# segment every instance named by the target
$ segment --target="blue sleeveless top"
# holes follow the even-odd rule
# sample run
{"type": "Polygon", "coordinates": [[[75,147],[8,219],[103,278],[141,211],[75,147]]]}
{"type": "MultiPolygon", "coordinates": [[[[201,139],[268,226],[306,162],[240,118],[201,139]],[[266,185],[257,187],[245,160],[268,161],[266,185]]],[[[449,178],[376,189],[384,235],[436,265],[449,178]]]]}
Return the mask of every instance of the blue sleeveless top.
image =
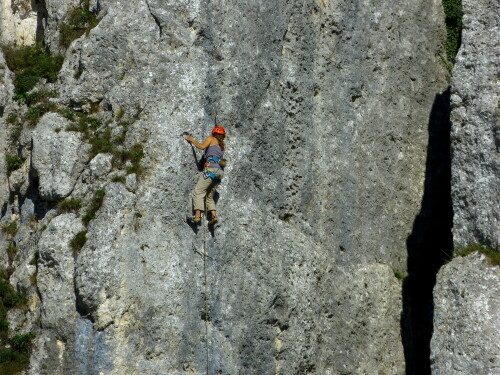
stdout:
{"type": "MultiPolygon", "coordinates": [[[[207,160],[211,157],[215,157],[219,159],[219,160],[223,158],[224,153],[221,149],[219,145],[212,145],[207,148],[205,152],[205,156],[207,160]]],[[[210,162],[208,167],[220,168],[219,164],[214,162],[210,162]]]]}

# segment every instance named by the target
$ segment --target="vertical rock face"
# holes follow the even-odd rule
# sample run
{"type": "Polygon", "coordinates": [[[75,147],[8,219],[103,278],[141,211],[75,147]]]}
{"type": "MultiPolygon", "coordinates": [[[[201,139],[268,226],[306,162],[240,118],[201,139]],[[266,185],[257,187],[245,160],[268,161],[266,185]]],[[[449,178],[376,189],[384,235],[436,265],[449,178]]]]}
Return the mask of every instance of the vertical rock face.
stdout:
{"type": "Polygon", "coordinates": [[[44,116],[33,133],[32,165],[34,174],[39,178],[39,191],[41,199],[49,201],[56,201],[66,197],[71,193],[77,180],[84,168],[84,162],[88,153],[88,149],[82,140],[83,136],[80,133],[64,131],[70,122],[66,119],[53,113],[49,113],[44,116]]]}
{"type": "Polygon", "coordinates": [[[30,45],[34,43],[36,39],[38,15],[37,16],[38,5],[37,7],[38,1],[24,0],[0,0],[0,40],[2,44],[13,43],[19,45],[30,45]]]}
{"type": "MultiPolygon", "coordinates": [[[[12,81],[10,75],[11,74],[7,67],[3,53],[0,50],[0,84],[2,88],[0,91],[0,112],[4,118],[5,111],[5,109],[9,104],[13,91],[12,81]]],[[[7,201],[9,196],[9,188],[6,174],[7,174],[5,159],[3,156],[0,160],[0,200],[1,204],[7,201]]],[[[5,153],[7,140],[7,133],[4,119],[0,119],[0,148],[2,155],[5,153]]]]}
{"type": "Polygon", "coordinates": [[[498,286],[500,282],[500,266],[493,267],[486,261],[484,255],[475,254],[467,257],[455,259],[441,270],[438,275],[438,281],[435,288],[435,313],[434,320],[435,324],[434,335],[431,343],[432,355],[432,375],[467,374],[500,374],[500,323],[498,319],[500,312],[500,302],[498,286]]]}
{"type": "MultiPolygon", "coordinates": [[[[406,268],[406,243],[422,201],[429,120],[436,96],[446,90],[445,70],[439,57],[445,39],[441,1],[255,1],[249,2],[144,0],[129,2],[106,0],[89,3],[102,19],[97,26],[72,43],[66,52],[65,62],[55,86],[60,106],[94,113],[104,123],[95,134],[125,134],[119,146],[128,151],[139,143],[145,155],[141,162],[144,173],[131,173],[132,161],[121,170],[112,162],[115,152],[104,152],[91,161],[81,151],[86,140],[65,128],[59,115],[47,114],[35,130],[30,190],[40,222],[47,226],[40,235],[38,272],[44,272],[37,290],[41,299],[32,310],[41,322],[29,373],[34,374],[274,374],[403,374],[405,370],[401,328],[401,283],[393,274],[406,268]],[[223,225],[212,231],[203,226],[193,230],[184,221],[197,171],[191,149],[178,134],[188,130],[199,140],[209,134],[215,110],[228,133],[226,157],[230,160],[219,193],[218,211],[223,225]],[[68,195],[85,203],[78,214],[63,214],[50,202],[68,195]],[[75,235],[85,229],[87,241],[77,252],[69,247],[75,235]],[[105,197],[92,216],[87,214],[101,189],[105,197]],[[50,285],[57,280],[62,284],[56,296],[50,285]],[[63,306],[59,317],[53,303],[63,306]]],[[[58,25],[75,2],[46,0],[45,41],[53,49],[57,42],[58,25]]],[[[11,201],[5,203],[5,212],[17,209],[11,201]]],[[[31,255],[27,249],[16,262],[31,255]]]]}
{"type": "Polygon", "coordinates": [[[499,146],[500,142],[499,102],[500,98],[500,86],[497,79],[500,63],[500,39],[497,32],[500,24],[500,3],[496,1],[463,1],[464,13],[462,39],[462,46],[458,54],[452,80],[452,120],[453,124],[452,139],[452,194],[454,213],[454,240],[456,244],[467,245],[473,243],[480,243],[495,248],[500,248],[500,164],[499,146]]]}
{"type": "MultiPolygon", "coordinates": [[[[500,89],[497,78],[500,64],[498,28],[500,24],[500,3],[496,1],[473,1],[465,0],[463,4],[464,15],[463,19],[462,44],[453,70],[451,103],[452,107],[452,195],[454,215],[453,237],[456,248],[479,243],[498,250],[500,237],[499,214],[500,193],[499,122],[499,111],[498,104],[500,89]]],[[[498,318],[500,312],[499,267],[488,264],[478,253],[464,258],[456,258],[439,272],[434,293],[435,312],[434,317],[434,331],[431,346],[432,373],[437,375],[472,374],[500,374],[500,329],[498,318]]]]}

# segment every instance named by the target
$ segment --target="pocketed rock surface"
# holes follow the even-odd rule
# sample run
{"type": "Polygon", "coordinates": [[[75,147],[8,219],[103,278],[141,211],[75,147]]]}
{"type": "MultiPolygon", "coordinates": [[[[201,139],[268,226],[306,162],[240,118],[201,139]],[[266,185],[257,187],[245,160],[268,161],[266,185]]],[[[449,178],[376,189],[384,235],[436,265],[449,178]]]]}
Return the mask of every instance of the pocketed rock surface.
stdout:
{"type": "Polygon", "coordinates": [[[435,327],[433,338],[431,342],[432,358],[432,374],[440,375],[449,374],[479,374],[483,375],[500,373],[500,325],[498,318],[500,307],[498,287],[500,280],[500,267],[489,265],[485,256],[476,253],[466,257],[458,257],[442,268],[438,275],[438,281],[434,290],[435,302],[435,313],[434,317],[435,327]]]}
{"type": "MultiPolygon", "coordinates": [[[[50,86],[58,94],[53,103],[99,119],[102,123],[92,136],[110,133],[116,146],[91,158],[88,152],[92,140],[69,128],[63,114],[47,113],[34,129],[24,128],[20,138],[25,161],[14,186],[8,183],[5,166],[0,162],[1,223],[17,221],[20,229],[13,239],[0,233],[0,247],[14,240],[19,248],[10,282],[31,297],[27,318],[10,313],[12,329],[37,332],[28,375],[133,374],[405,374],[405,359],[402,335],[402,283],[394,274],[406,272],[407,242],[422,206],[428,161],[429,125],[436,116],[436,102],[447,89],[447,73],[443,61],[445,30],[441,1],[255,1],[251,2],[142,0],[127,2],[113,0],[89,1],[89,9],[98,13],[101,22],[61,51],[58,30],[77,1],[46,0],[39,23],[44,41],[53,53],[64,52],[65,60],[57,82],[50,86]],[[218,212],[221,223],[213,232],[204,225],[195,230],[183,221],[189,210],[189,194],[198,176],[191,147],[179,135],[187,130],[199,141],[212,129],[214,111],[228,132],[226,157],[230,161],[219,189],[218,212]],[[80,200],[82,207],[66,213],[59,204],[64,199],[80,200]],[[138,169],[129,153],[141,146],[144,156],[138,169]],[[85,231],[86,242],[75,248],[75,235],[85,231]],[[37,272],[36,286],[25,279],[37,272]],[[91,209],[104,190],[103,202],[91,209]],[[38,250],[36,266],[29,264],[38,250]]],[[[10,150],[6,117],[20,106],[11,99],[12,75],[3,67],[0,101],[6,102],[0,124],[0,146],[10,150]]],[[[0,257],[6,268],[10,260],[0,257]]]]}
{"type": "Polygon", "coordinates": [[[454,212],[454,242],[463,245],[479,243],[498,249],[500,248],[500,161],[499,146],[500,142],[499,115],[500,85],[497,78],[500,65],[500,40],[499,36],[500,22],[500,3],[496,1],[467,1],[463,2],[464,12],[462,38],[462,45],[458,54],[452,77],[452,193],[454,212]]]}
{"type": "MultiPolygon", "coordinates": [[[[474,1],[464,0],[463,4],[464,16],[463,20],[462,43],[452,74],[451,99],[452,182],[451,187],[454,217],[453,222],[453,239],[456,252],[478,244],[489,247],[494,251],[499,251],[500,231],[499,220],[500,178],[498,103],[500,87],[496,78],[499,70],[500,58],[498,53],[500,42],[498,35],[500,2],[496,1],[474,1]]],[[[445,375],[473,374],[487,375],[500,373],[500,328],[498,320],[500,309],[499,266],[490,265],[486,256],[476,253],[463,258],[458,256],[438,273],[434,294],[434,330],[431,345],[432,374],[445,375]]]]}

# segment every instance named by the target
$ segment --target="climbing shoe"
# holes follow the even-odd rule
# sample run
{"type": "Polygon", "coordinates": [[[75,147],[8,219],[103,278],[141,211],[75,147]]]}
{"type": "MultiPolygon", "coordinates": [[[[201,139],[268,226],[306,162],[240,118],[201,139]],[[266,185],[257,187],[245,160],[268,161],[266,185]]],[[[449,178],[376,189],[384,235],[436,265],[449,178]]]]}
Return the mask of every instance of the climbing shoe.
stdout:
{"type": "Polygon", "coordinates": [[[187,221],[194,224],[199,225],[201,224],[201,217],[188,216],[187,219],[187,221]]]}
{"type": "Polygon", "coordinates": [[[216,217],[212,217],[208,224],[208,225],[212,226],[216,224],[218,222],[218,218],[216,217]]]}

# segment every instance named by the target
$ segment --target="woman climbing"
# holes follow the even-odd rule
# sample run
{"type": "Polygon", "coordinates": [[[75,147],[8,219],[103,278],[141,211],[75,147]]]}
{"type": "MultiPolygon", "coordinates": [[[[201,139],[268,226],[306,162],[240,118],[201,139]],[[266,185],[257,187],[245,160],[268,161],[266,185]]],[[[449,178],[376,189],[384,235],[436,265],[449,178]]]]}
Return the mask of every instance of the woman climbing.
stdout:
{"type": "Polygon", "coordinates": [[[222,126],[215,126],[212,130],[211,135],[206,138],[201,144],[188,135],[184,135],[184,138],[199,149],[205,150],[205,157],[206,161],[205,166],[192,193],[192,200],[194,212],[194,216],[188,217],[189,221],[195,224],[201,224],[201,214],[205,209],[205,204],[207,211],[211,213],[209,225],[214,225],[218,221],[214,199],[214,194],[217,187],[220,183],[224,173],[221,163],[225,148],[224,140],[226,132],[222,126]]]}

